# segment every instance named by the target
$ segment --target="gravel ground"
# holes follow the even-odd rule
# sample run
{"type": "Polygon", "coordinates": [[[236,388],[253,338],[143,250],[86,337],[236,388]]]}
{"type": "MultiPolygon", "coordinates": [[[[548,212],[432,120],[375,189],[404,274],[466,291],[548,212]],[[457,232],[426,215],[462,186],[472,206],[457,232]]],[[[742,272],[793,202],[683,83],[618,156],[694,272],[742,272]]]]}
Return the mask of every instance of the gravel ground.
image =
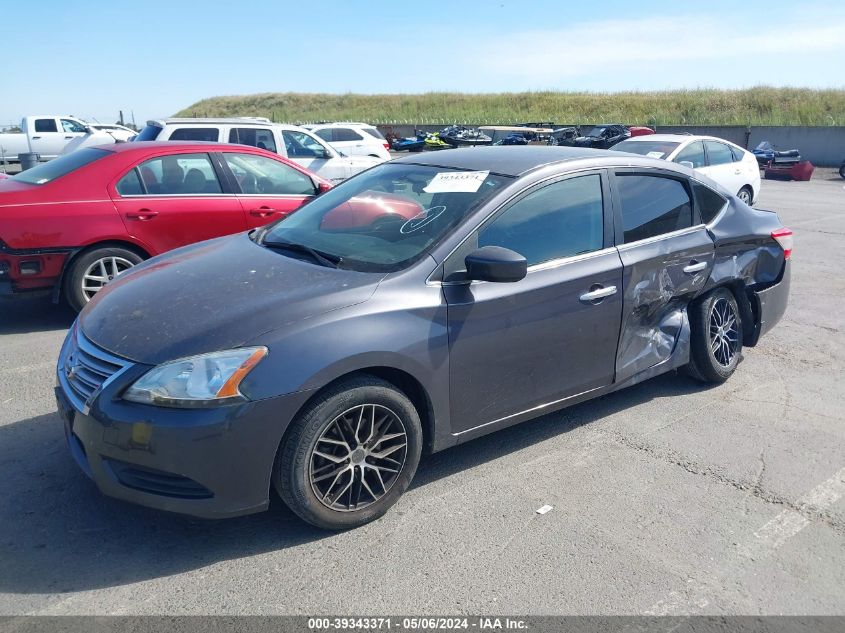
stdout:
{"type": "Polygon", "coordinates": [[[765,181],[759,206],[775,210],[796,233],[791,302],[784,320],[746,358],[728,384],[708,389],[674,373],[426,458],[410,491],[385,518],[362,528],[337,535],[305,526],[278,501],[265,514],[218,522],[204,522],[135,507],[102,497],[68,455],[52,395],[54,358],[73,315],[44,302],[0,305],[0,614],[362,614],[406,613],[639,614],[844,614],[845,610],[845,394],[842,379],[845,302],[845,183],[831,170],[819,170],[809,183],[765,181]],[[554,507],[545,515],[535,513],[545,503],[554,507]]]}

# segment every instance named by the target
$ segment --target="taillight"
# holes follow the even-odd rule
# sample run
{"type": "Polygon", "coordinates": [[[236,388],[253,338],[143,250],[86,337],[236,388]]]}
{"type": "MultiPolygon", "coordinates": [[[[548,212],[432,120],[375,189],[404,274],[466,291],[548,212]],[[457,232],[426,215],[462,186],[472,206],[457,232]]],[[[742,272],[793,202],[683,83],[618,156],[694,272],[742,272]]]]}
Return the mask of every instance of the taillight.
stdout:
{"type": "Polygon", "coordinates": [[[785,259],[788,259],[791,255],[793,247],[793,232],[787,228],[781,228],[771,232],[771,237],[777,241],[783,250],[785,259]]]}
{"type": "Polygon", "coordinates": [[[386,142],[384,142],[383,145],[385,149],[389,151],[390,149],[390,145],[386,142]]]}

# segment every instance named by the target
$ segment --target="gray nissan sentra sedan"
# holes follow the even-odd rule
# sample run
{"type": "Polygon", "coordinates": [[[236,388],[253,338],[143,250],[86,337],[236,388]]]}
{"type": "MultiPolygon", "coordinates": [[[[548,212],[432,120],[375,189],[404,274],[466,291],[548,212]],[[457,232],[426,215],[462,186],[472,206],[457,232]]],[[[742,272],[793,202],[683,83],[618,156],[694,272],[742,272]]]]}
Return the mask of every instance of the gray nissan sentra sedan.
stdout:
{"type": "Polygon", "coordinates": [[[682,367],[698,380],[721,383],[736,370],[743,346],[752,346],[782,317],[788,299],[792,235],[772,212],[752,209],[719,186],[682,166],[630,154],[562,147],[488,147],[416,155],[379,165],[319,196],[284,221],[259,229],[193,245],[140,264],[98,293],[69,332],[58,361],[56,393],[71,454],[104,494],[147,506],[204,517],[225,517],[265,510],[273,487],[296,514],[319,527],[337,529],[358,526],[384,514],[410,485],[421,456],[682,367]]]}

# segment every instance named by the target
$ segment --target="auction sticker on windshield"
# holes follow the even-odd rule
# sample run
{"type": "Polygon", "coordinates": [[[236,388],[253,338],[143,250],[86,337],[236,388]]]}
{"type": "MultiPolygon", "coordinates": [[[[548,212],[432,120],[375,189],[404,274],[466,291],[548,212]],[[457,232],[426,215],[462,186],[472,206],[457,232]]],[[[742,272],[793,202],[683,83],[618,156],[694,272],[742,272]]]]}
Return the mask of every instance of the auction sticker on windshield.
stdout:
{"type": "Polygon", "coordinates": [[[476,193],[489,174],[489,170],[483,171],[461,172],[462,171],[445,172],[438,172],[427,186],[423,190],[427,193],[476,193]]]}
{"type": "Polygon", "coordinates": [[[656,151],[649,151],[647,154],[648,157],[659,159],[663,157],[664,156],[664,152],[656,151]]]}

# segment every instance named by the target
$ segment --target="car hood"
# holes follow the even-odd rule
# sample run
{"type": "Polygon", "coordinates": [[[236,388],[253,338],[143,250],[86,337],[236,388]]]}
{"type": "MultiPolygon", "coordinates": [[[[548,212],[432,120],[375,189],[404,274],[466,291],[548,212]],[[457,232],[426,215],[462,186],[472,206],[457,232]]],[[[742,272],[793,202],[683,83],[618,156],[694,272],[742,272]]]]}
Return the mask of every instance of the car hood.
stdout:
{"type": "Polygon", "coordinates": [[[182,357],[241,346],[258,336],[304,319],[366,301],[373,293],[384,274],[351,271],[316,265],[257,245],[244,233],[195,244],[152,259],[134,268],[99,292],[80,314],[80,325],[84,333],[93,343],[114,354],[141,363],[156,364],[182,357]]]}

